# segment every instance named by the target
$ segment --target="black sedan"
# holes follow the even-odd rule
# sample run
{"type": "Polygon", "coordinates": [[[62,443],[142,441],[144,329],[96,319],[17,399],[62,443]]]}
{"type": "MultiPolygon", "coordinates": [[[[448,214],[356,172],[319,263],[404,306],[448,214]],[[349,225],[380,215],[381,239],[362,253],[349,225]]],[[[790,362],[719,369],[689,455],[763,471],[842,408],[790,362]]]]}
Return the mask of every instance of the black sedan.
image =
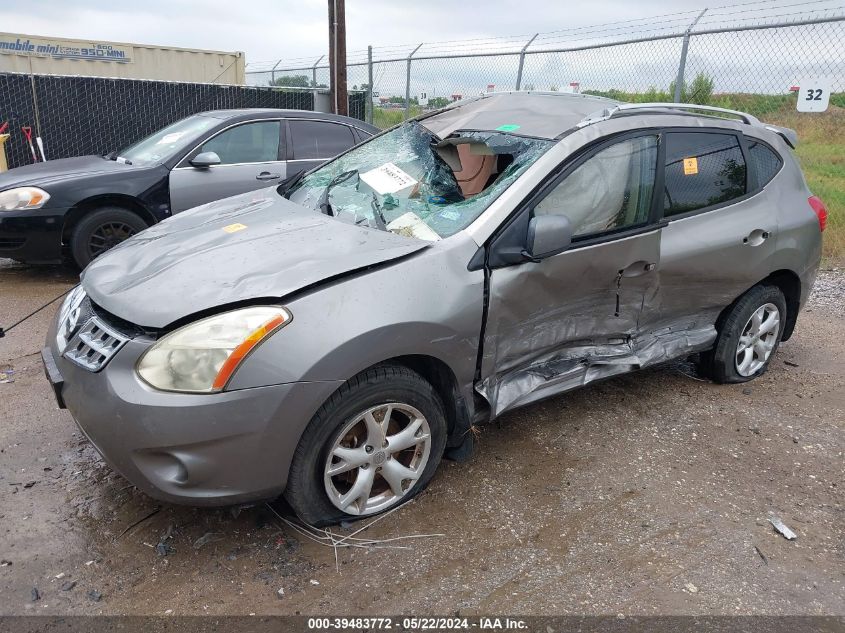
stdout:
{"type": "Polygon", "coordinates": [[[180,120],[124,150],[104,156],[87,156],[56,160],[20,167],[0,175],[0,256],[30,263],[60,262],[68,253],[81,269],[100,254],[139,231],[180,211],[223,198],[276,184],[298,173],[316,166],[377,133],[378,129],[362,121],[330,114],[294,110],[248,109],[205,112],[180,120]]]}

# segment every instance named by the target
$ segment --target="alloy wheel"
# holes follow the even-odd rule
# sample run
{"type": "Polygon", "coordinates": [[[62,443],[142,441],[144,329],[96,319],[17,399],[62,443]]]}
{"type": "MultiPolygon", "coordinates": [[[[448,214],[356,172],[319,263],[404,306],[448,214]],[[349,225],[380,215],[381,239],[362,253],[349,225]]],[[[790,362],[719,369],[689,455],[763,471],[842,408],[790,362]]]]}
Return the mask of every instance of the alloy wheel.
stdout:
{"type": "Polygon", "coordinates": [[[771,303],[767,303],[756,309],[747,322],[739,339],[735,355],[737,372],[744,377],[752,376],[762,368],[768,360],[777,342],[780,328],[780,312],[777,306],[771,303]]]}
{"type": "Polygon", "coordinates": [[[90,233],[88,241],[88,252],[92,259],[98,256],[134,235],[136,231],[133,227],[123,222],[117,221],[103,223],[90,233]]]}
{"type": "Polygon", "coordinates": [[[342,429],[327,456],[324,471],[325,489],[332,504],[345,513],[353,515],[368,515],[383,511],[399,503],[422,475],[429,460],[432,442],[428,421],[420,411],[410,405],[394,402],[370,408],[355,416],[342,429]]]}

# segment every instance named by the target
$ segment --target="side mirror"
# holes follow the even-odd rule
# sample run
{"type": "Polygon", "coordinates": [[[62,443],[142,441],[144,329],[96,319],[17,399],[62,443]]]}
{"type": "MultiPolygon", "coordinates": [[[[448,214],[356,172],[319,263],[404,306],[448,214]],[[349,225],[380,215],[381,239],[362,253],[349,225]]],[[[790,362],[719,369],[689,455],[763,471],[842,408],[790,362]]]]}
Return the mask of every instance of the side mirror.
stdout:
{"type": "Polygon", "coordinates": [[[217,153],[212,151],[205,152],[201,152],[190,161],[191,165],[198,168],[207,168],[221,163],[221,160],[217,153]]]}
{"type": "Polygon", "coordinates": [[[561,215],[543,215],[532,217],[529,223],[526,243],[525,256],[534,262],[562,251],[570,245],[572,240],[572,227],[568,218],[561,215]]]}

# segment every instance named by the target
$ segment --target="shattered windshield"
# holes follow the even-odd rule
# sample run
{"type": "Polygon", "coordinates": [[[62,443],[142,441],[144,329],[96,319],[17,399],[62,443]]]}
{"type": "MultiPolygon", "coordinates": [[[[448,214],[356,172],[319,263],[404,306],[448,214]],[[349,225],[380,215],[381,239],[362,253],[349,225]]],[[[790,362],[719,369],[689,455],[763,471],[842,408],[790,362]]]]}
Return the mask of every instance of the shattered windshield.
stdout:
{"type": "Polygon", "coordinates": [[[378,137],[308,174],[285,193],[291,201],[346,221],[430,241],[450,236],[469,225],[551,145],[550,141],[524,138],[497,131],[457,133],[442,141],[418,122],[412,121],[378,137]]]}

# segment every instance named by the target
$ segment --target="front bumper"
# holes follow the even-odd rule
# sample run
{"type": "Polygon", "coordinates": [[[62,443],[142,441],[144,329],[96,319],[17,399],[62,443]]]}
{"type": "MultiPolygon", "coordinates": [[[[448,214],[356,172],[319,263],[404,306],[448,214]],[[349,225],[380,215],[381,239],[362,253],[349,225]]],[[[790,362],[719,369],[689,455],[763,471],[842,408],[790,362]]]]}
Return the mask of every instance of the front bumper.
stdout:
{"type": "Polygon", "coordinates": [[[50,383],[60,382],[57,392],[82,431],[112,467],[150,496],[169,502],[192,505],[224,505],[276,497],[284,490],[293,454],[303,432],[316,411],[342,382],[308,382],[283,384],[211,394],[178,394],[153,390],[138,379],[133,368],[150,341],[130,340],[101,371],[93,373],[67,360],[58,352],[54,326],[48,335],[48,346],[43,353],[50,383]],[[51,359],[55,364],[55,375],[49,376],[51,359]]]}
{"type": "Polygon", "coordinates": [[[52,208],[27,211],[6,212],[0,210],[0,257],[35,263],[50,263],[62,261],[62,234],[66,209],[52,208]]]}

